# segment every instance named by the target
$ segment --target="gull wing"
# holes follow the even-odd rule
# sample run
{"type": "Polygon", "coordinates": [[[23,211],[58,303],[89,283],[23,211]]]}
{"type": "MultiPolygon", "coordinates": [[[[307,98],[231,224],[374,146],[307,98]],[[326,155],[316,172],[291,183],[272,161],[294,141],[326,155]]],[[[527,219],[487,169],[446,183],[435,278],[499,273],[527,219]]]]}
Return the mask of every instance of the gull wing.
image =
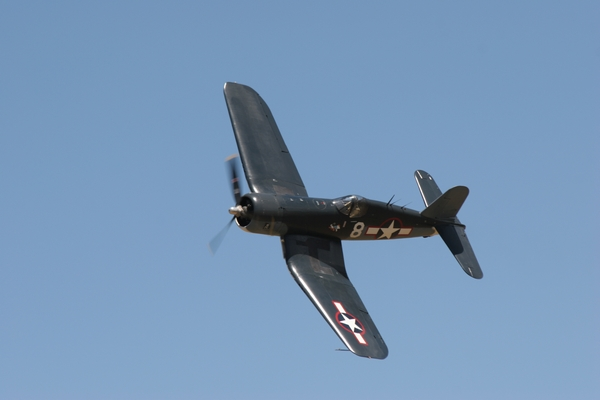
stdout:
{"type": "Polygon", "coordinates": [[[340,239],[300,235],[286,235],[282,238],[284,250],[284,254],[289,270],[298,284],[349,350],[357,355],[370,358],[383,359],[388,355],[387,347],[358,294],[356,290],[348,278],[345,268],[340,239]]]}
{"type": "Polygon", "coordinates": [[[247,86],[235,83],[227,82],[224,88],[224,94],[242,163],[249,186],[252,192],[307,196],[306,190],[296,167],[268,106],[256,91],[247,86]]]}

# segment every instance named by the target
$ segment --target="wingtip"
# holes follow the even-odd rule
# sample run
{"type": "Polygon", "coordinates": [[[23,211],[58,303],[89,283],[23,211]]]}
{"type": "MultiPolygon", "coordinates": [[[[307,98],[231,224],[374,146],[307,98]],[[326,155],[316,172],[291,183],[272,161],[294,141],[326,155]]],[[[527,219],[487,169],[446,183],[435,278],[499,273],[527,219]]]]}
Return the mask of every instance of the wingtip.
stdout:
{"type": "Polygon", "coordinates": [[[355,347],[345,343],[349,351],[356,355],[360,357],[371,359],[382,360],[386,359],[389,353],[387,346],[380,336],[381,341],[375,349],[371,346],[364,347],[366,346],[355,347]]]}
{"type": "Polygon", "coordinates": [[[229,81],[224,83],[224,90],[233,89],[231,88],[240,87],[247,87],[247,85],[245,85],[235,82],[229,81]]]}
{"type": "Polygon", "coordinates": [[[258,94],[252,87],[240,83],[234,82],[226,82],[224,85],[224,92],[227,96],[229,94],[233,95],[237,93],[239,94],[244,92],[258,94]]]}

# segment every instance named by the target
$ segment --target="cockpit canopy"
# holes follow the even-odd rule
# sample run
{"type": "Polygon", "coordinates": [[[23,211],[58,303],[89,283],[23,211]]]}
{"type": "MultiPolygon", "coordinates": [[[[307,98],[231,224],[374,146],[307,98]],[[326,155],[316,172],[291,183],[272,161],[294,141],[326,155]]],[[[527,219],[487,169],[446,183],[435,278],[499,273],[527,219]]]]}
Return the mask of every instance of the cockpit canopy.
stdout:
{"type": "Polygon", "coordinates": [[[344,197],[333,200],[333,203],[339,211],[343,214],[353,218],[359,217],[363,216],[366,212],[368,207],[366,199],[360,196],[354,195],[349,195],[344,197]]]}

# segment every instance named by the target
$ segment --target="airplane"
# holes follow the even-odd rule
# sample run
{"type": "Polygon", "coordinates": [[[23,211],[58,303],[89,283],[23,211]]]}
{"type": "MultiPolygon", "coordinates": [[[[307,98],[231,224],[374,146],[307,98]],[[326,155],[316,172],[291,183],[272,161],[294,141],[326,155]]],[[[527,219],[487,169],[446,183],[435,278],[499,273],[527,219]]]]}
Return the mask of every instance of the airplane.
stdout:
{"type": "Polygon", "coordinates": [[[247,194],[241,195],[236,155],[228,158],[232,190],[236,204],[228,210],[233,217],[223,231],[208,245],[213,255],[234,220],[239,228],[247,232],[280,237],[284,258],[292,276],[350,352],[360,356],[375,359],[385,359],[388,354],[388,348],[347,274],[342,248],[341,240],[385,240],[421,237],[440,236],[465,272],[474,279],[481,279],[483,274],[465,231],[465,227],[456,216],[470,192],[466,186],[456,186],[442,193],[432,176],[420,169],[413,173],[426,208],[419,212],[387,202],[376,201],[352,194],[333,199],[310,197],[268,106],[258,93],[248,86],[230,82],[224,85],[224,95],[246,179],[250,190],[247,194]]]}

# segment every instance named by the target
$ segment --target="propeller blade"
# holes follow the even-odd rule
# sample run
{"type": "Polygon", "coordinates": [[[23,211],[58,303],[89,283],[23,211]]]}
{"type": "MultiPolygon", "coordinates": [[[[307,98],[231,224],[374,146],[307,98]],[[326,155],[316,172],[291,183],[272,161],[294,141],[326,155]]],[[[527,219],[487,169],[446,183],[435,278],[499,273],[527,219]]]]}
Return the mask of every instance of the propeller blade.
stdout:
{"type": "MultiPolygon", "coordinates": [[[[232,190],[232,191],[236,206],[239,205],[241,198],[241,193],[239,179],[239,169],[237,159],[239,155],[235,154],[226,158],[226,163],[228,164],[229,174],[232,190]]],[[[232,218],[218,234],[209,242],[208,247],[212,255],[215,255],[223,240],[236,217],[235,214],[232,218]]]]}
{"type": "Polygon", "coordinates": [[[226,161],[229,165],[230,175],[230,179],[232,187],[233,194],[236,205],[239,204],[241,197],[239,178],[239,172],[237,159],[239,155],[235,154],[228,157],[226,161]]]}
{"type": "Polygon", "coordinates": [[[235,218],[235,215],[217,235],[209,242],[208,246],[209,250],[214,257],[215,254],[222,242],[233,222],[235,218]]]}

